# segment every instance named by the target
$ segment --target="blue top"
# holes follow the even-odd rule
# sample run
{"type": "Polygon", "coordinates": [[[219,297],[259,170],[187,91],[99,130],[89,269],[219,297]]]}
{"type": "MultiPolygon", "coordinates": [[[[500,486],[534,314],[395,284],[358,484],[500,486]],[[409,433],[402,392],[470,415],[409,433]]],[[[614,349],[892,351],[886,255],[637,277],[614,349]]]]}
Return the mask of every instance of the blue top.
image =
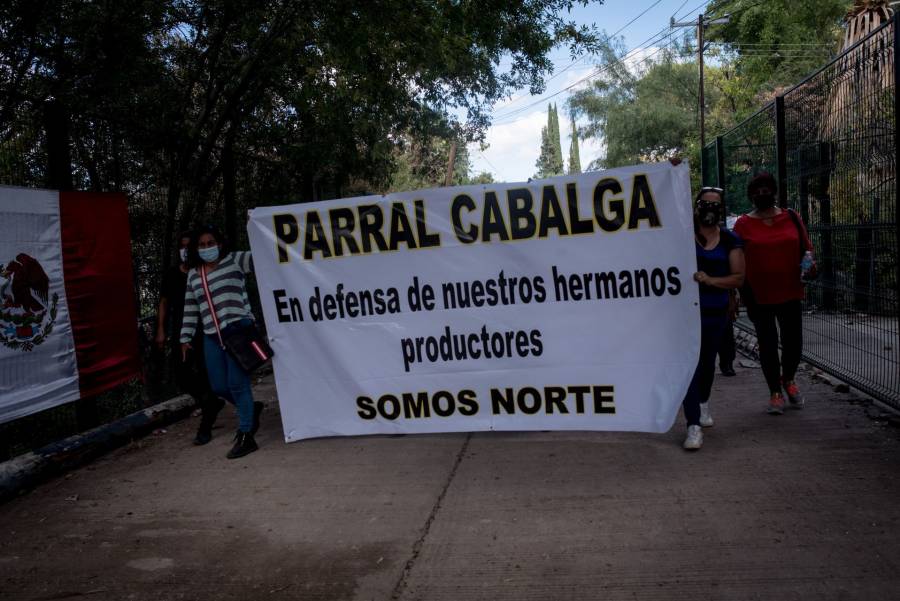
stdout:
{"type": "MultiPolygon", "coordinates": [[[[719,243],[712,249],[706,250],[695,240],[698,269],[713,277],[724,277],[731,274],[729,255],[732,249],[744,247],[744,243],[736,234],[724,228],[720,228],[720,236],[719,243]]],[[[701,309],[726,311],[729,303],[729,290],[702,284],[698,284],[699,288],[701,309]]]]}

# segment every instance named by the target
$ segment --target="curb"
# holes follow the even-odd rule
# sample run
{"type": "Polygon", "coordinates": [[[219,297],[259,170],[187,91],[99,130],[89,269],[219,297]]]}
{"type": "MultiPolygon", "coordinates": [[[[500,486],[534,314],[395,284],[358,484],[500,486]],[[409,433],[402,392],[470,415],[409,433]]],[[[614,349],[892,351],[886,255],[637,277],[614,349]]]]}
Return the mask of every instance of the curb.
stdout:
{"type": "Polygon", "coordinates": [[[90,462],[108,452],[146,435],[156,429],[188,417],[197,403],[188,395],[181,395],[173,398],[110,423],[50,444],[31,452],[16,457],[0,464],[0,504],[52,478],[90,462]]]}

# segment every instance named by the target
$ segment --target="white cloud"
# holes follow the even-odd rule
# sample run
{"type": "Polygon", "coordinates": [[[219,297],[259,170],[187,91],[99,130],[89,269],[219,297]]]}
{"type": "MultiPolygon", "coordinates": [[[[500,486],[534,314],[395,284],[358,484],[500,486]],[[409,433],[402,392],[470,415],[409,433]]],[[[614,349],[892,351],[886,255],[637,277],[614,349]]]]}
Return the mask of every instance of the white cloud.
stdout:
{"type": "MultiPolygon", "coordinates": [[[[596,71],[596,66],[581,64],[566,71],[548,83],[549,91],[572,89],[536,105],[527,112],[515,117],[513,121],[504,121],[504,114],[512,113],[538,101],[539,97],[516,94],[512,98],[497,103],[494,107],[498,123],[489,128],[486,138],[488,148],[481,152],[476,144],[469,148],[475,173],[486,171],[493,174],[496,180],[510,182],[526,180],[536,172],[535,164],[540,152],[540,133],[547,120],[547,103],[555,103],[559,109],[561,137],[564,159],[567,163],[570,140],[570,123],[565,111],[565,104],[571,91],[582,89],[590,84],[591,79],[586,79],[596,71]]],[[[624,62],[629,72],[638,75],[647,68],[648,62],[661,57],[661,47],[654,47],[635,49],[625,57],[624,62]]],[[[603,154],[604,148],[602,140],[580,140],[580,156],[583,169],[603,154]]]]}
{"type": "MultiPolygon", "coordinates": [[[[541,131],[547,122],[547,103],[542,103],[510,122],[502,122],[489,128],[486,137],[487,149],[482,152],[477,144],[469,146],[474,171],[478,173],[484,171],[492,173],[497,181],[513,182],[524,181],[533,176],[536,170],[535,164],[540,153],[541,131]]],[[[568,164],[568,154],[571,141],[570,133],[570,121],[565,112],[565,101],[567,97],[561,95],[549,101],[556,103],[560,115],[560,130],[564,161],[568,164]]],[[[603,150],[602,142],[595,140],[580,140],[580,153],[582,170],[586,168],[592,161],[599,157],[603,150]]],[[[569,75],[567,86],[585,76],[583,72],[569,75]]]]}
{"type": "Polygon", "coordinates": [[[646,48],[638,48],[629,53],[624,60],[625,65],[629,72],[635,75],[639,75],[645,71],[649,65],[647,61],[653,61],[662,58],[663,55],[661,47],[648,47],[646,48]]]}
{"type": "Polygon", "coordinates": [[[470,147],[472,160],[475,172],[487,171],[492,173],[497,181],[526,181],[536,170],[535,163],[540,153],[540,139],[541,129],[547,122],[546,110],[537,109],[512,122],[493,126],[488,130],[486,140],[488,148],[481,152],[476,144],[470,147]]]}

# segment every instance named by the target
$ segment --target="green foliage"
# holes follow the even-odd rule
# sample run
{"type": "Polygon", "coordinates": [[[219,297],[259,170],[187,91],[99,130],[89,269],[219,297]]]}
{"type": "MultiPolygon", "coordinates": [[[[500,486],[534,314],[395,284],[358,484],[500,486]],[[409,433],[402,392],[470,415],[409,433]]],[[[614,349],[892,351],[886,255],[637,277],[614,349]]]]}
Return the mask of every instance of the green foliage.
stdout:
{"type": "Polygon", "coordinates": [[[580,152],[578,142],[578,133],[574,117],[572,117],[570,127],[571,135],[571,139],[569,157],[569,165],[568,174],[577,174],[581,173],[581,169],[580,152]]]}
{"type": "Polygon", "coordinates": [[[542,129],[541,140],[541,152],[536,162],[537,172],[535,177],[542,178],[564,174],[564,165],[562,155],[560,133],[557,108],[552,104],[548,104],[548,124],[542,129]]]}
{"type": "Polygon", "coordinates": [[[550,140],[553,145],[553,164],[554,168],[558,168],[560,174],[564,172],[564,167],[561,140],[561,134],[557,106],[553,104],[549,117],[549,130],[550,140]]]}
{"type": "Polygon", "coordinates": [[[0,137],[22,143],[27,166],[11,165],[5,172],[19,172],[14,183],[145,192],[165,197],[168,235],[206,210],[244,197],[248,203],[320,199],[388,185],[410,139],[421,145],[432,138],[482,140],[494,102],[521,87],[540,94],[552,65],[548,52],[562,44],[574,53],[595,44],[593,31],[565,19],[575,0],[517,0],[499,3],[449,2],[425,0],[344,3],[295,0],[128,0],[104,2],[10,0],[0,4],[0,137]],[[435,121],[446,121],[448,131],[435,134],[435,121]],[[464,113],[464,125],[451,115],[464,113]]]}
{"type": "MultiPolygon", "coordinates": [[[[610,41],[604,50],[602,63],[608,67],[605,76],[594,81],[590,88],[574,93],[569,102],[569,109],[574,117],[586,117],[589,123],[580,130],[584,137],[600,139],[605,143],[606,153],[591,163],[590,169],[607,168],[643,162],[664,160],[676,156],[688,156],[696,152],[698,75],[696,65],[677,61],[674,53],[666,52],[660,61],[653,63],[642,72],[637,74],[631,72],[618,61],[623,55],[621,44],[610,41]]],[[[713,93],[712,102],[717,101],[713,93]]]]}
{"type": "Polygon", "coordinates": [[[383,193],[404,191],[443,186],[444,184],[450,159],[451,147],[455,144],[453,171],[450,183],[453,186],[474,183],[483,183],[483,173],[476,178],[472,178],[469,154],[465,142],[461,137],[451,141],[437,136],[424,141],[406,139],[395,147],[394,161],[396,166],[388,185],[383,188],[376,188],[377,192],[383,193]]]}
{"type": "Polygon", "coordinates": [[[708,5],[707,14],[713,16],[730,15],[730,23],[710,27],[706,34],[707,40],[724,45],[720,54],[726,65],[726,75],[715,83],[729,100],[735,123],[741,120],[785,88],[796,83],[826,63],[835,56],[840,47],[842,18],[854,3],[850,0],[738,0],[714,0],[708,5]]]}
{"type": "MultiPolygon", "coordinates": [[[[706,17],[713,19],[730,14],[730,23],[709,26],[704,35],[711,46],[706,50],[705,91],[707,143],[751,114],[774,96],[823,65],[834,55],[839,45],[841,18],[853,3],[849,0],[714,0],[707,7],[706,17]]],[[[606,153],[589,164],[592,169],[661,160],[676,156],[690,160],[693,183],[699,182],[700,155],[698,105],[699,82],[695,40],[677,44],[640,69],[629,70],[620,60],[626,55],[622,40],[602,39],[597,54],[597,65],[603,67],[603,76],[593,81],[590,87],[574,94],[569,101],[569,110],[574,117],[588,120],[578,133],[603,142],[606,153]]]]}

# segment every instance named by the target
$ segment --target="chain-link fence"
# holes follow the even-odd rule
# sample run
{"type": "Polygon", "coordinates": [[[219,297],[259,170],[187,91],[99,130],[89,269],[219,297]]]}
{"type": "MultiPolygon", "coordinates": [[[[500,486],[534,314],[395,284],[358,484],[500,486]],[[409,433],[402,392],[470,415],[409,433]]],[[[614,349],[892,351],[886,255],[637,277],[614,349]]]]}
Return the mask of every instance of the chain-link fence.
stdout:
{"type": "MultiPolygon", "coordinates": [[[[750,209],[745,187],[750,177],[763,170],[777,176],[781,205],[797,210],[807,224],[816,252],[821,277],[807,286],[804,323],[804,359],[896,408],[900,408],[900,305],[898,301],[898,193],[896,175],[898,152],[896,133],[898,106],[895,84],[898,67],[893,55],[899,33],[897,17],[705,148],[703,155],[703,184],[725,188],[729,212],[741,213],[750,209]]],[[[742,320],[739,325],[750,330],[753,326],[742,320]]]]}

